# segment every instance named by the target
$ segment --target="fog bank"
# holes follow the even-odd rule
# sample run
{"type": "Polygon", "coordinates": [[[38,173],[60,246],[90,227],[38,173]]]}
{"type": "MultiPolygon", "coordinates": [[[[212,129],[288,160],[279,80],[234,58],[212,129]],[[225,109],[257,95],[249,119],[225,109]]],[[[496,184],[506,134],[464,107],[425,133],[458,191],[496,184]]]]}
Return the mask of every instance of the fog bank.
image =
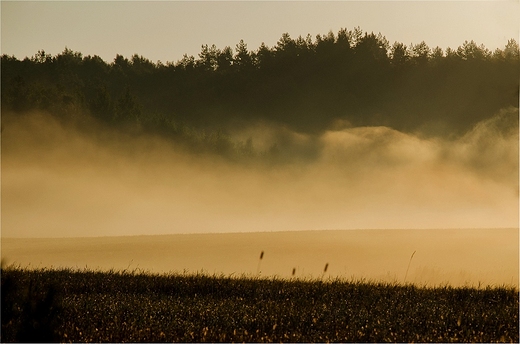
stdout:
{"type": "Polygon", "coordinates": [[[266,125],[254,125],[229,134],[237,140],[250,138],[256,152],[264,152],[276,146],[276,160],[260,154],[246,161],[234,161],[215,155],[190,153],[167,139],[149,135],[116,132],[106,128],[90,128],[91,123],[66,125],[45,114],[37,113],[21,116],[5,116],[2,120],[2,237],[71,237],[190,233],[382,228],[473,228],[518,227],[518,109],[508,109],[480,123],[462,137],[449,139],[404,133],[385,127],[358,127],[338,126],[318,136],[305,135],[266,125]]]}

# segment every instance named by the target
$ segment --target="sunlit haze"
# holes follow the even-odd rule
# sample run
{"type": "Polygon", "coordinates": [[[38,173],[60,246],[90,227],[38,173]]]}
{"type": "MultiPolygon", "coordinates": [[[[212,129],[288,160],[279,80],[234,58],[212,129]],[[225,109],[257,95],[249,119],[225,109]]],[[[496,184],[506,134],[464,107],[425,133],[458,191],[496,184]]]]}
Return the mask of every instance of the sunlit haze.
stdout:
{"type": "Polygon", "coordinates": [[[275,166],[260,163],[242,164],[209,155],[192,155],[157,137],[132,137],[98,127],[94,136],[65,127],[49,116],[34,114],[12,122],[4,119],[2,141],[2,235],[10,237],[31,237],[163,234],[202,232],[274,231],[293,230],[383,228],[473,228],[516,227],[518,222],[518,132],[497,132],[498,123],[513,120],[517,110],[512,109],[483,122],[461,138],[453,140],[436,138],[428,139],[382,127],[345,128],[326,132],[318,138],[279,129],[260,126],[248,129],[247,135],[253,135],[256,145],[261,146],[263,138],[281,137],[294,152],[316,147],[318,156],[275,166]]]}

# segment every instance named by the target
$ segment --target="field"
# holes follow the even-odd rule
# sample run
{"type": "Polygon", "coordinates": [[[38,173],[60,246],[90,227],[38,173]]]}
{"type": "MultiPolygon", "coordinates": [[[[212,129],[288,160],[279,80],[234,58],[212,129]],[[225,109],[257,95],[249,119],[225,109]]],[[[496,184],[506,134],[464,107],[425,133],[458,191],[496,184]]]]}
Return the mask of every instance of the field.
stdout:
{"type": "Polygon", "coordinates": [[[404,284],[326,279],[303,280],[286,278],[232,277],[200,274],[154,274],[141,272],[76,270],[68,269],[41,269],[31,270],[5,266],[2,270],[2,342],[18,341],[105,342],[367,342],[519,342],[519,296],[517,288],[500,286],[481,288],[440,286],[432,288],[404,284]]]}
{"type": "Polygon", "coordinates": [[[141,270],[154,273],[195,273],[202,272],[212,275],[248,275],[269,277],[314,279],[321,278],[325,264],[329,264],[325,277],[355,280],[365,279],[388,283],[412,283],[418,286],[435,286],[447,284],[454,287],[511,285],[518,288],[519,269],[518,228],[506,229],[461,229],[337,230],[237,233],[218,233],[77,238],[2,238],[1,256],[5,263],[33,269],[46,268],[58,268],[102,270],[141,270]],[[259,256],[261,251],[266,252],[259,266],[259,256]],[[415,252],[410,265],[410,256],[415,252]]]}
{"type": "Polygon", "coordinates": [[[438,229],[434,230],[348,230],[162,235],[114,237],[67,238],[2,238],[2,341],[121,342],[328,342],[491,342],[496,341],[519,342],[518,249],[518,229],[438,229]]]}

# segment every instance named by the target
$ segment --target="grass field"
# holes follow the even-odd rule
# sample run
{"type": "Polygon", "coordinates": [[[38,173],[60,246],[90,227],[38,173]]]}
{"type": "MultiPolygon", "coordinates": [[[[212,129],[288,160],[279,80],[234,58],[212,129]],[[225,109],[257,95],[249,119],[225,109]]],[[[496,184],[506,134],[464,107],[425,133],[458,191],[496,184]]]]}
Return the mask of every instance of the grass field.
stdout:
{"type": "Polygon", "coordinates": [[[420,287],[408,284],[330,279],[261,278],[249,276],[238,277],[198,274],[154,274],[137,271],[105,271],[58,269],[23,269],[10,266],[2,268],[2,342],[20,341],[101,342],[443,342],[519,342],[519,296],[517,287],[502,286],[476,288],[472,287],[420,287]]]}
{"type": "Polygon", "coordinates": [[[260,271],[262,277],[292,278],[294,268],[296,277],[306,279],[321,278],[325,264],[330,264],[325,277],[359,280],[363,279],[391,283],[412,283],[418,286],[435,286],[447,284],[454,287],[511,285],[518,288],[519,270],[518,228],[505,229],[415,229],[294,231],[278,232],[186,234],[133,236],[77,238],[1,238],[1,253],[4,263],[34,268],[61,268],[103,270],[139,269],[155,273],[196,273],[202,271],[212,275],[256,275],[260,271]],[[266,252],[259,267],[258,261],[261,250],[266,252]],[[416,252],[410,265],[410,256],[416,252]]]}

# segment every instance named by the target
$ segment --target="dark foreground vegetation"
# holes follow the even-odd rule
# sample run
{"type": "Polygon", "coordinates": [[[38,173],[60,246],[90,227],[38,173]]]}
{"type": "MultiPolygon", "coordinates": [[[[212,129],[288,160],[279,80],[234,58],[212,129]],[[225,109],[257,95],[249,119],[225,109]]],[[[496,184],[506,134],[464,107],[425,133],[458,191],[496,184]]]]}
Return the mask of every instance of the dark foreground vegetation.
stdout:
{"type": "Polygon", "coordinates": [[[109,272],[58,270],[29,270],[9,267],[2,269],[1,281],[2,289],[2,342],[22,341],[101,342],[342,342],[519,342],[519,291],[511,287],[464,288],[441,287],[423,288],[415,286],[366,282],[326,281],[317,280],[311,281],[194,275],[157,275],[133,272],[109,272]]]}

